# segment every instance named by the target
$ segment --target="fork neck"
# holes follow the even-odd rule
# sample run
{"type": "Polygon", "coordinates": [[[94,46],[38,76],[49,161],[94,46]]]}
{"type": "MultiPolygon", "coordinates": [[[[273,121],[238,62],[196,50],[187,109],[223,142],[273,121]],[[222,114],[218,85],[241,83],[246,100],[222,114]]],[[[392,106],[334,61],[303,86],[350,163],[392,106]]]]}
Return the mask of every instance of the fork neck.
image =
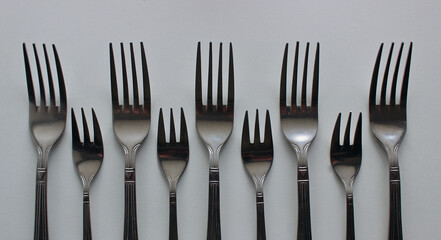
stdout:
{"type": "Polygon", "coordinates": [[[123,148],[125,156],[125,168],[135,168],[135,159],[137,150],[140,145],[136,145],[135,147],[131,148],[129,148],[125,146],[123,146],[123,148]]]}
{"type": "Polygon", "coordinates": [[[207,146],[209,152],[209,156],[210,168],[213,169],[218,169],[219,167],[219,162],[221,146],[216,149],[213,148],[209,146],[207,146]]]}
{"type": "Polygon", "coordinates": [[[51,147],[43,148],[39,146],[37,147],[38,157],[37,168],[42,169],[46,169],[47,167],[48,160],[49,156],[49,153],[51,149],[51,147]]]}
{"type": "Polygon", "coordinates": [[[294,144],[292,144],[292,146],[294,149],[295,150],[298,162],[298,167],[301,168],[306,168],[308,167],[307,160],[307,154],[310,144],[307,144],[303,146],[299,146],[294,144]]]}
{"type": "Polygon", "coordinates": [[[398,168],[398,154],[399,144],[398,144],[393,147],[389,147],[385,146],[385,150],[387,154],[389,162],[389,166],[392,168],[398,168]]]}

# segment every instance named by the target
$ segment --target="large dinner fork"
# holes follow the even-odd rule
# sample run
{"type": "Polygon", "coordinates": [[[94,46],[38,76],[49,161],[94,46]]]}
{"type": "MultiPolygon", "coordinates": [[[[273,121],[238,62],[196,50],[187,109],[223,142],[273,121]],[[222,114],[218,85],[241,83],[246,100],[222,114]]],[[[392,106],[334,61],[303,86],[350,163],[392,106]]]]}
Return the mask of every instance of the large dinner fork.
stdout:
{"type": "Polygon", "coordinates": [[[287,105],[286,89],[288,52],[288,44],[286,44],[283,61],[281,78],[280,93],[280,107],[281,127],[285,137],[296,152],[298,163],[298,219],[297,240],[311,240],[310,200],[309,202],[309,182],[307,158],[307,153],[311,143],[314,139],[317,133],[318,127],[318,97],[319,75],[319,42],[317,44],[314,67],[312,90],[311,105],[307,107],[307,82],[309,43],[307,43],[305,54],[301,101],[300,106],[297,102],[297,83],[298,67],[299,41],[296,44],[294,64],[292,85],[291,106],[287,105]]]}
{"type": "Polygon", "coordinates": [[[380,101],[377,105],[377,85],[381,58],[384,44],[381,44],[377,57],[373,72],[370,90],[369,101],[369,112],[371,129],[377,140],[387,153],[389,161],[390,185],[390,204],[389,239],[394,240],[403,239],[402,228],[401,209],[400,178],[398,160],[398,149],[405,135],[407,123],[406,116],[406,112],[408,85],[411,61],[412,47],[412,43],[410,43],[409,50],[404,71],[400,97],[399,103],[396,102],[397,81],[399,69],[404,43],[402,43],[398,54],[392,81],[389,105],[386,101],[386,93],[389,71],[393,50],[394,44],[392,43],[387,60],[381,89],[380,101]]]}
{"type": "Polygon", "coordinates": [[[61,137],[65,129],[67,101],[65,85],[61,65],[55,45],[52,45],[57,72],[60,101],[58,106],[56,106],[56,100],[49,58],[45,44],[43,47],[46,65],[50,100],[49,106],[46,105],[46,100],[45,89],[43,81],[43,76],[35,44],[33,44],[33,48],[36,64],[39,82],[40,96],[40,106],[37,106],[34,90],[30,64],[25,44],[23,44],[23,50],[28,92],[29,104],[29,124],[32,137],[38,153],[36,180],[36,196],[35,217],[34,240],[45,240],[49,239],[48,232],[47,205],[47,167],[49,155],[51,150],[61,137]]]}
{"type": "Polygon", "coordinates": [[[264,202],[263,187],[266,176],[271,167],[273,159],[273,145],[271,127],[269,112],[267,109],[266,114],[264,140],[261,143],[260,136],[258,111],[256,109],[256,115],[254,139],[253,143],[250,142],[248,111],[246,112],[243,127],[241,147],[241,153],[244,165],[248,173],[254,182],[256,190],[257,227],[257,240],[266,240],[265,220],[264,211],[264,202]]]}
{"type": "Polygon", "coordinates": [[[233,126],[234,108],[234,81],[233,58],[232,44],[230,42],[229,53],[228,97],[227,105],[223,105],[222,78],[222,44],[220,44],[219,51],[218,79],[217,100],[216,106],[213,104],[212,83],[212,45],[210,42],[209,57],[207,104],[203,106],[202,99],[202,89],[201,54],[200,43],[198,43],[197,51],[196,72],[196,127],[200,137],[206,146],[209,152],[210,163],[209,176],[209,206],[207,236],[208,240],[221,240],[220,212],[219,189],[219,157],[221,149],[224,144],[228,139],[232,131],[233,126]]]}
{"type": "Polygon", "coordinates": [[[150,117],[151,113],[150,102],[150,89],[148,71],[146,58],[143,43],[140,44],[141,48],[142,69],[143,89],[143,104],[140,103],[135,62],[135,56],[132,43],[130,43],[131,61],[133,84],[133,106],[129,102],[129,92],[123,42],[121,44],[121,56],[123,84],[123,105],[119,105],[116,72],[112,44],[109,45],[110,53],[111,84],[113,116],[113,126],[114,132],[125,153],[125,206],[124,229],[124,240],[138,240],[137,225],[136,200],[135,156],[137,150],[146,138],[149,132],[150,126],[150,117]]]}

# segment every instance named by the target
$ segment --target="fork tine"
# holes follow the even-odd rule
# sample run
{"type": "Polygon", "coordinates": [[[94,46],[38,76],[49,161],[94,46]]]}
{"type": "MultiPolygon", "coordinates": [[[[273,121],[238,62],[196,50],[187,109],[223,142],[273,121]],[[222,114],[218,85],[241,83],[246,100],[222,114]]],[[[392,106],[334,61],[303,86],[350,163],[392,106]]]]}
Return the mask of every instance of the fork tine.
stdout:
{"type": "Polygon", "coordinates": [[[36,104],[35,95],[32,77],[29,61],[29,58],[27,52],[25,43],[23,43],[23,52],[24,58],[25,68],[27,83],[28,95],[29,101],[35,108],[36,104]]]}
{"type": "Polygon", "coordinates": [[[228,102],[227,109],[229,112],[233,112],[234,110],[234,72],[233,53],[233,49],[232,44],[230,41],[229,50],[229,67],[228,86],[228,102]]]}
{"type": "Polygon", "coordinates": [[[71,113],[72,131],[72,141],[73,147],[78,148],[82,147],[82,144],[80,138],[78,127],[76,119],[73,108],[71,108],[71,113]]]}
{"type": "Polygon", "coordinates": [[[361,150],[362,140],[362,113],[360,112],[356,128],[354,136],[354,144],[353,144],[356,148],[360,148],[361,150]]]}
{"type": "Polygon", "coordinates": [[[254,142],[252,143],[257,144],[261,142],[260,139],[260,134],[259,117],[259,113],[257,108],[256,110],[255,125],[254,142]]]}
{"type": "Polygon", "coordinates": [[[285,109],[286,109],[286,87],[287,69],[287,65],[288,51],[289,45],[288,42],[285,46],[284,54],[283,59],[281,75],[280,92],[280,107],[282,111],[285,109]]]}
{"type": "Polygon", "coordinates": [[[117,80],[116,73],[114,56],[112,43],[109,44],[110,62],[110,66],[111,72],[110,70],[111,80],[111,89],[112,101],[112,105],[113,109],[115,109],[119,107],[118,93],[117,86],[117,80]]]}
{"type": "Polygon", "coordinates": [[[184,111],[182,107],[181,108],[181,118],[180,135],[180,143],[188,147],[189,143],[188,139],[188,135],[186,123],[184,111]]]}
{"type": "Polygon", "coordinates": [[[55,107],[55,94],[54,90],[53,81],[51,70],[50,63],[47,51],[46,46],[47,45],[43,44],[44,55],[45,59],[47,72],[50,97],[50,105],[51,107],[55,107]]]}
{"type": "Polygon", "coordinates": [[[65,112],[66,112],[67,108],[67,103],[66,88],[63,73],[62,69],[61,64],[57,50],[54,44],[52,44],[53,51],[54,55],[57,72],[58,83],[59,87],[60,101],[60,111],[65,112]]]}
{"type": "Polygon", "coordinates": [[[196,92],[196,111],[202,111],[202,78],[201,73],[202,75],[201,66],[201,44],[202,43],[198,42],[197,49],[196,69],[196,84],[195,88],[196,92]]]}
{"type": "Polygon", "coordinates": [[[380,104],[381,106],[385,106],[386,104],[386,94],[387,84],[389,72],[392,55],[394,46],[394,42],[393,44],[392,42],[388,57],[385,69],[382,85],[381,93],[380,104]]]}
{"type": "Polygon", "coordinates": [[[166,141],[166,137],[164,123],[162,108],[160,108],[159,118],[158,129],[158,137],[157,142],[158,140],[158,145],[160,144],[164,144],[166,141]]]}
{"type": "Polygon", "coordinates": [[[134,109],[139,110],[139,96],[137,78],[136,67],[134,50],[132,41],[130,44],[131,62],[132,71],[133,87],[133,95],[134,99],[133,103],[134,109]]]}
{"type": "Polygon", "coordinates": [[[314,67],[313,80],[312,91],[312,95],[311,106],[313,109],[317,109],[318,105],[318,97],[319,79],[319,64],[320,46],[318,42],[316,48],[316,53],[314,67]]]}
{"type": "Polygon", "coordinates": [[[378,78],[380,63],[384,44],[383,42],[380,46],[377,56],[373,72],[370,89],[369,102],[370,107],[375,107],[376,105],[376,95],[378,78]]]}
{"type": "Polygon", "coordinates": [[[212,72],[212,44],[210,41],[209,48],[209,60],[208,79],[207,96],[207,109],[211,110],[213,106],[212,103],[213,99],[212,98],[212,77],[213,79],[212,72]]]}
{"type": "Polygon", "coordinates": [[[123,78],[123,102],[124,108],[122,109],[128,109],[129,107],[129,96],[128,81],[126,64],[125,60],[124,47],[123,43],[120,43],[121,53],[122,72],[123,78]]]}
{"type": "Polygon", "coordinates": [[[143,42],[140,43],[141,49],[142,66],[143,82],[143,86],[144,104],[143,102],[145,112],[150,114],[151,93],[150,87],[149,76],[148,68],[145,51],[143,42]]]}
{"type": "Polygon", "coordinates": [[[91,143],[90,140],[89,130],[88,127],[86,117],[84,111],[84,110],[85,109],[81,108],[82,117],[83,127],[84,140],[84,144],[87,145],[91,143]]]}
{"type": "Polygon", "coordinates": [[[245,114],[243,126],[242,133],[242,138],[241,145],[242,149],[243,149],[250,146],[250,141],[249,124],[248,115],[248,111],[246,111],[245,114]]]}
{"type": "Polygon", "coordinates": [[[173,111],[174,110],[170,109],[170,143],[176,143],[176,135],[174,122],[173,111]]]}
{"type": "Polygon", "coordinates": [[[351,122],[352,112],[349,113],[349,114],[347,123],[344,137],[344,141],[343,145],[346,147],[350,146],[350,136],[351,122]]]}
{"type": "Polygon", "coordinates": [[[217,109],[218,111],[222,111],[223,102],[222,79],[222,43],[220,43],[219,51],[219,55],[218,72],[218,77],[217,102],[217,109]]]}
{"type": "Polygon", "coordinates": [[[42,73],[40,65],[40,63],[37,51],[36,46],[37,45],[33,44],[33,47],[36,64],[37,68],[37,72],[39,81],[40,95],[41,102],[40,103],[41,108],[45,109],[44,108],[46,105],[45,91],[44,86],[42,73]]]}
{"type": "Polygon", "coordinates": [[[408,84],[409,80],[410,68],[411,63],[411,59],[413,44],[411,41],[410,45],[407,59],[404,73],[400,99],[400,106],[404,107],[405,109],[407,102],[408,84]]]}
{"type": "Polygon", "coordinates": [[[403,49],[404,43],[402,43],[399,50],[399,53],[397,57],[397,61],[395,67],[391,89],[390,100],[390,104],[391,106],[395,106],[396,104],[396,90],[397,80],[398,76],[399,68],[400,63],[403,49]]]}
{"type": "Polygon", "coordinates": [[[266,144],[268,144],[272,145],[272,137],[271,122],[270,117],[269,110],[266,110],[266,114],[265,125],[264,140],[262,141],[266,144]]]}
{"type": "Polygon", "coordinates": [[[332,137],[331,144],[331,153],[337,150],[340,146],[340,133],[341,115],[342,115],[340,112],[336,121],[332,137]]]}
{"type": "Polygon", "coordinates": [[[309,42],[308,42],[306,47],[304,65],[303,77],[302,88],[301,105],[302,108],[306,108],[307,104],[306,98],[307,82],[308,61],[309,53],[309,42]]]}
{"type": "Polygon", "coordinates": [[[102,135],[99,124],[96,114],[93,108],[91,109],[92,113],[93,123],[94,137],[94,141],[93,141],[95,146],[98,147],[102,148],[103,146],[103,142],[102,135]]]}
{"type": "Polygon", "coordinates": [[[299,43],[297,40],[296,44],[294,61],[293,72],[292,84],[291,97],[291,107],[292,109],[296,109],[297,103],[297,90],[298,72],[298,63],[299,47],[299,43]]]}

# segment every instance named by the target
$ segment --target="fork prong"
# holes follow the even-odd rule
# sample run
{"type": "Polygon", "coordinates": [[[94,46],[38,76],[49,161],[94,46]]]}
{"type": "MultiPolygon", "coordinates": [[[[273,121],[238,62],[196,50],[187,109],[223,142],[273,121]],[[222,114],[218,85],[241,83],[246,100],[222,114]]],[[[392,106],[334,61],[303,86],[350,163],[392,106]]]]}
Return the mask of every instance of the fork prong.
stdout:
{"type": "Polygon", "coordinates": [[[381,92],[380,103],[381,106],[385,106],[386,104],[386,93],[388,78],[390,66],[392,56],[394,45],[392,42],[388,57],[386,65],[383,79],[381,92]]]}
{"type": "Polygon", "coordinates": [[[392,80],[390,99],[390,104],[391,106],[395,106],[396,104],[396,88],[398,75],[400,62],[401,60],[404,43],[402,43],[400,47],[397,59],[393,76],[393,82],[392,80]]]}
{"type": "Polygon", "coordinates": [[[59,87],[60,101],[60,111],[64,112],[64,114],[67,110],[67,102],[66,89],[63,72],[62,69],[61,64],[57,50],[54,44],[52,44],[53,51],[55,60],[55,66],[56,64],[58,83],[59,87]]]}
{"type": "Polygon", "coordinates": [[[43,44],[44,55],[46,64],[47,73],[49,89],[50,99],[50,107],[55,107],[56,103],[55,102],[55,95],[53,81],[52,74],[51,70],[50,63],[47,51],[46,46],[47,45],[43,44]]]}
{"type": "Polygon", "coordinates": [[[349,113],[349,114],[347,123],[344,137],[344,141],[343,145],[346,147],[350,146],[350,136],[351,122],[352,112],[349,113]]]}
{"type": "Polygon", "coordinates": [[[163,115],[162,108],[160,108],[158,128],[158,137],[157,142],[158,140],[158,145],[166,143],[166,135],[165,131],[163,115]]]}
{"type": "Polygon", "coordinates": [[[299,47],[299,43],[297,40],[296,44],[294,60],[293,73],[292,81],[291,98],[291,109],[296,109],[297,103],[297,90],[298,72],[298,65],[299,47]]]}
{"type": "Polygon", "coordinates": [[[219,54],[218,73],[218,79],[217,98],[217,109],[218,111],[222,111],[223,103],[222,79],[222,43],[220,43],[219,50],[219,54]]]}
{"type": "Polygon", "coordinates": [[[285,46],[285,48],[283,58],[282,68],[281,73],[280,92],[280,107],[283,112],[285,112],[282,110],[286,109],[286,88],[287,82],[286,84],[287,74],[287,65],[288,51],[289,45],[288,42],[285,46]]]}
{"type": "Polygon", "coordinates": [[[404,70],[403,80],[400,99],[400,106],[404,108],[405,109],[407,102],[408,84],[409,80],[410,68],[411,63],[411,59],[413,44],[411,41],[408,54],[406,62],[405,71],[404,70]]]}
{"type": "Polygon", "coordinates": [[[316,50],[313,78],[312,93],[311,107],[314,109],[317,109],[318,105],[318,97],[319,79],[319,61],[320,51],[320,47],[319,43],[317,43],[316,50]]]}
{"type": "Polygon", "coordinates": [[[32,104],[34,108],[36,105],[35,95],[32,77],[31,70],[29,62],[29,58],[27,52],[25,43],[23,43],[23,50],[25,69],[27,82],[28,96],[30,104],[32,104]]]}
{"type": "Polygon", "coordinates": [[[262,141],[266,144],[268,144],[272,145],[272,137],[271,122],[270,117],[269,110],[266,110],[266,114],[265,125],[264,140],[262,141]]]}
{"type": "Polygon", "coordinates": [[[301,102],[301,106],[302,108],[306,108],[307,104],[307,93],[306,95],[307,89],[307,78],[308,66],[309,48],[310,43],[308,42],[306,47],[305,54],[304,66],[303,73],[302,91],[301,102]]]}
{"type": "Polygon", "coordinates": [[[103,146],[103,142],[102,135],[99,124],[96,114],[94,109],[92,107],[92,115],[93,123],[94,137],[94,141],[93,141],[95,146],[98,147],[102,148],[103,146]]]}
{"type": "Polygon", "coordinates": [[[195,88],[196,94],[196,111],[201,112],[202,110],[202,79],[201,60],[201,44],[202,43],[198,42],[197,49],[196,68],[196,84],[195,88]]]}
{"type": "Polygon", "coordinates": [[[82,117],[83,127],[84,140],[84,144],[87,145],[91,143],[90,140],[89,130],[88,127],[86,118],[85,113],[83,108],[81,108],[82,117]]]}
{"type": "Polygon", "coordinates": [[[82,147],[82,144],[80,138],[79,131],[76,119],[73,108],[71,108],[71,112],[72,132],[72,143],[74,148],[78,148],[77,149],[82,147]]]}
{"type": "Polygon", "coordinates": [[[151,94],[149,76],[148,68],[145,51],[143,42],[140,43],[141,49],[142,66],[143,82],[143,95],[144,101],[143,105],[144,109],[144,112],[150,114],[151,94]]]}
{"type": "Polygon", "coordinates": [[[138,89],[137,74],[136,69],[135,56],[134,51],[133,44],[131,41],[130,45],[131,61],[132,72],[133,88],[133,96],[134,98],[133,103],[134,109],[139,110],[139,94],[138,89]]]}
{"type": "Polygon", "coordinates": [[[228,85],[228,98],[227,109],[229,112],[233,112],[234,110],[234,72],[233,53],[233,49],[232,44],[230,41],[229,50],[229,66],[228,85]]]}
{"type": "Polygon", "coordinates": [[[360,112],[356,128],[354,136],[354,144],[353,144],[356,148],[360,148],[361,150],[362,142],[362,113],[360,112]]]}
{"type": "Polygon", "coordinates": [[[173,114],[173,110],[171,108],[170,110],[170,143],[176,143],[176,136],[174,120],[173,114]]]}
{"type": "Polygon", "coordinates": [[[38,77],[39,82],[40,96],[40,106],[43,110],[46,106],[46,101],[44,85],[43,80],[42,72],[38,55],[37,51],[36,46],[37,45],[33,44],[33,47],[36,64],[38,77]]]}
{"type": "Polygon", "coordinates": [[[339,114],[336,121],[332,136],[331,143],[331,153],[337,150],[340,146],[340,133],[341,115],[342,115],[340,112],[339,114]]]}
{"type": "Polygon", "coordinates": [[[260,133],[259,118],[259,114],[258,109],[256,109],[255,124],[254,138],[254,142],[252,143],[257,144],[261,142],[260,139],[260,133]]]}
{"type": "Polygon", "coordinates": [[[180,134],[180,143],[188,147],[189,143],[188,138],[188,134],[186,122],[185,117],[184,111],[182,107],[181,108],[181,117],[180,134]]]}
{"type": "Polygon", "coordinates": [[[112,105],[113,109],[119,108],[118,92],[117,87],[117,81],[115,64],[113,48],[112,43],[109,44],[110,63],[110,67],[111,85],[112,105]]]}
{"type": "Polygon", "coordinates": [[[246,111],[245,114],[244,121],[243,125],[242,134],[241,148],[243,149],[251,145],[250,140],[249,126],[248,111],[246,111]]]}
{"type": "Polygon", "coordinates": [[[123,77],[123,105],[124,105],[123,109],[128,109],[129,107],[129,96],[128,81],[126,64],[125,57],[124,48],[124,44],[122,43],[120,43],[121,53],[122,75],[123,77]]]}
{"type": "Polygon", "coordinates": [[[207,109],[210,110],[211,110],[213,106],[212,101],[213,103],[213,99],[212,84],[213,80],[212,65],[212,44],[210,41],[209,46],[209,55],[208,72],[208,76],[207,95],[207,109]]]}
{"type": "Polygon", "coordinates": [[[377,89],[378,77],[381,59],[384,44],[383,42],[380,46],[377,56],[373,72],[370,89],[369,100],[369,106],[371,107],[375,107],[376,105],[376,93],[377,89]]]}

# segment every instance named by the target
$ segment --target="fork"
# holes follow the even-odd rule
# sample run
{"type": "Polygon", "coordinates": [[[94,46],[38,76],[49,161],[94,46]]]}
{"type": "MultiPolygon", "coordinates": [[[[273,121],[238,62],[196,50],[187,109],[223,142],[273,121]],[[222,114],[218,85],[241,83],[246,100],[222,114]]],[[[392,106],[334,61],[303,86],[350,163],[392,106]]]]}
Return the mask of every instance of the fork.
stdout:
{"type": "Polygon", "coordinates": [[[37,106],[34,90],[30,64],[25,44],[23,42],[23,47],[24,61],[26,74],[29,103],[29,124],[32,138],[37,149],[38,157],[36,179],[36,194],[35,217],[34,240],[45,240],[49,239],[48,232],[47,205],[47,169],[49,154],[51,150],[60,139],[64,131],[66,122],[67,101],[65,85],[60,60],[55,45],[52,45],[57,72],[59,92],[59,106],[56,106],[56,101],[55,92],[49,58],[45,44],[43,44],[44,55],[46,64],[50,101],[49,106],[47,106],[46,101],[45,89],[43,81],[43,76],[35,44],[33,44],[33,50],[35,58],[38,76],[40,93],[40,106],[37,106]]]}
{"type": "Polygon", "coordinates": [[[300,106],[297,102],[297,83],[298,67],[299,41],[296,44],[292,85],[291,105],[287,106],[286,86],[287,76],[288,44],[286,44],[284,53],[281,78],[280,93],[280,109],[281,127],[285,137],[296,152],[298,163],[298,202],[299,206],[298,215],[298,220],[297,239],[302,240],[311,240],[311,234],[310,206],[309,193],[309,181],[307,159],[307,153],[311,143],[314,139],[317,133],[318,127],[318,97],[319,75],[319,43],[317,43],[314,67],[312,90],[311,105],[307,107],[307,98],[306,94],[307,88],[307,76],[309,47],[309,43],[307,43],[305,54],[301,101],[300,106]]]}
{"type": "Polygon", "coordinates": [[[250,142],[248,111],[246,111],[244,120],[242,136],[241,151],[243,162],[246,170],[254,182],[256,190],[257,226],[257,240],[266,240],[264,209],[264,204],[263,187],[266,176],[271,167],[273,159],[273,146],[269,110],[266,111],[265,130],[263,142],[260,141],[259,123],[258,110],[256,110],[255,130],[253,143],[250,142]]]}
{"type": "Polygon", "coordinates": [[[398,162],[398,149],[405,135],[407,126],[406,113],[407,97],[409,77],[411,61],[412,47],[412,42],[410,44],[404,72],[399,103],[396,100],[397,83],[399,69],[404,43],[402,43],[398,54],[392,81],[389,104],[386,103],[386,93],[389,71],[394,45],[394,43],[392,43],[387,60],[384,72],[379,105],[377,102],[377,85],[381,58],[384,44],[381,44],[377,57],[373,72],[370,90],[369,101],[369,105],[370,127],[379,144],[383,147],[387,154],[389,161],[390,185],[390,204],[389,239],[394,240],[403,239],[402,228],[401,210],[400,177],[398,162]]]}
{"type": "Polygon", "coordinates": [[[100,168],[103,161],[104,153],[103,141],[98,121],[95,112],[92,107],[93,126],[94,138],[91,142],[84,110],[81,108],[83,127],[83,142],[81,142],[77,122],[73,109],[71,109],[72,133],[72,147],[73,159],[77,172],[81,179],[83,188],[83,240],[92,240],[90,213],[90,206],[89,193],[90,185],[100,168]]]}
{"type": "Polygon", "coordinates": [[[158,139],[157,148],[158,158],[161,168],[161,169],[169,184],[170,194],[170,217],[169,221],[170,225],[169,234],[169,240],[178,240],[177,215],[177,203],[176,192],[177,184],[189,161],[189,147],[188,136],[184,112],[182,108],[181,109],[180,139],[178,143],[176,140],[176,136],[172,109],[170,109],[170,137],[168,143],[166,140],[163,115],[161,107],[160,111],[158,129],[158,139]]]}
{"type": "Polygon", "coordinates": [[[201,57],[201,46],[199,41],[197,48],[196,75],[196,127],[200,137],[208,149],[210,162],[209,177],[209,211],[208,216],[207,239],[212,240],[221,240],[220,212],[219,189],[219,157],[222,147],[228,139],[232,131],[233,126],[234,108],[234,77],[232,44],[230,42],[229,51],[229,64],[228,87],[228,96],[227,105],[223,105],[222,76],[222,43],[220,44],[219,51],[218,79],[217,98],[216,106],[213,104],[212,81],[212,43],[209,48],[208,81],[207,104],[203,106],[202,99],[202,88],[201,57]]]}
{"type": "Polygon", "coordinates": [[[129,104],[129,92],[123,42],[120,44],[121,50],[122,75],[123,79],[123,105],[119,104],[118,96],[117,81],[114,58],[112,43],[109,44],[110,58],[110,66],[113,118],[113,127],[115,135],[124,150],[125,158],[125,205],[124,228],[124,240],[138,240],[137,225],[136,200],[136,190],[135,157],[137,151],[146,138],[149,132],[150,126],[151,105],[150,104],[150,88],[147,64],[143,42],[140,43],[141,50],[143,89],[143,104],[140,103],[135,62],[135,57],[133,43],[130,43],[130,49],[133,84],[133,105],[129,104]]]}
{"type": "Polygon", "coordinates": [[[353,194],[353,184],[361,166],[362,148],[362,114],[360,113],[357,124],[352,145],[350,144],[351,112],[349,115],[344,137],[343,145],[340,144],[340,134],[341,112],[338,116],[334,129],[331,142],[330,152],[331,164],[336,174],[342,181],[345,187],[347,203],[347,231],[346,240],[355,240],[354,219],[353,194]]]}

